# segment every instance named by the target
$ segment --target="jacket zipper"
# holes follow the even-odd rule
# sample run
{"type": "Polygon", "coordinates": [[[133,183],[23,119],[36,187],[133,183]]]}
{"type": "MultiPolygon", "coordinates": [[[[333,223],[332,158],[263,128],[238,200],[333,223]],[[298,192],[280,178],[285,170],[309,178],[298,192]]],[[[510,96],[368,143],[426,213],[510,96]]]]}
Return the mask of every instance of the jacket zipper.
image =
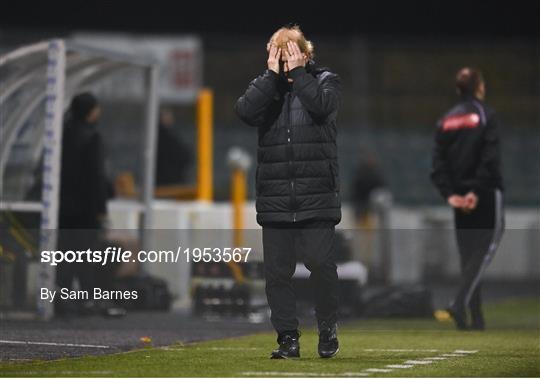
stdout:
{"type": "MultiPolygon", "coordinates": [[[[293,168],[293,152],[291,142],[291,132],[292,122],[291,109],[292,95],[293,94],[289,93],[288,100],[288,112],[289,124],[287,127],[287,138],[289,153],[290,154],[289,159],[289,171],[291,179],[290,178],[291,195],[291,199],[290,203],[293,211],[296,207],[295,194],[294,180],[293,173],[294,175],[293,168]]],[[[293,222],[296,222],[296,212],[293,212],[293,222]]]]}

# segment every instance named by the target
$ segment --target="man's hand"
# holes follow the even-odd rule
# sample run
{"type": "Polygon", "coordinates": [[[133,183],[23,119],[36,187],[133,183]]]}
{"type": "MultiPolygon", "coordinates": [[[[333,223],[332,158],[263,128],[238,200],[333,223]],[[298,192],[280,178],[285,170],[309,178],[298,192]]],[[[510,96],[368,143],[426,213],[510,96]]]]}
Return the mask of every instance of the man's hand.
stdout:
{"type": "Polygon", "coordinates": [[[287,41],[288,52],[287,50],[288,58],[287,63],[289,71],[295,68],[300,67],[304,67],[306,63],[306,56],[301,51],[297,43],[292,41],[287,41]]]}
{"type": "Polygon", "coordinates": [[[465,199],[463,196],[455,195],[450,195],[447,200],[448,204],[454,208],[463,209],[465,205],[466,204],[465,199]]]}
{"type": "Polygon", "coordinates": [[[471,211],[475,209],[478,203],[478,197],[475,193],[471,191],[466,194],[464,198],[465,202],[464,208],[468,210],[469,211],[471,211]]]}
{"type": "Polygon", "coordinates": [[[453,207],[459,209],[464,212],[469,213],[477,207],[478,201],[478,196],[474,192],[470,192],[463,196],[455,195],[451,195],[447,200],[448,204],[453,207]]]}
{"type": "Polygon", "coordinates": [[[276,73],[277,74],[279,74],[280,66],[279,68],[279,63],[281,56],[281,49],[276,46],[272,44],[271,46],[270,44],[269,54],[267,62],[268,66],[268,69],[276,73]]]}

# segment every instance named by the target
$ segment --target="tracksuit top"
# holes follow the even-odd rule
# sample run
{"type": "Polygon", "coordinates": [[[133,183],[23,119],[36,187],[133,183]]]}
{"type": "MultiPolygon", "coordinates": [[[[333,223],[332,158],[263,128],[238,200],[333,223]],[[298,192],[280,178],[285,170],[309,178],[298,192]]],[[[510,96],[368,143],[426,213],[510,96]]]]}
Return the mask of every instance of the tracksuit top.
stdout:
{"type": "Polygon", "coordinates": [[[453,194],[462,195],[470,191],[476,192],[484,190],[503,189],[503,182],[500,165],[500,153],[499,122],[493,109],[474,97],[470,96],[462,96],[459,102],[452,107],[437,123],[433,156],[431,180],[445,199],[453,194]]]}

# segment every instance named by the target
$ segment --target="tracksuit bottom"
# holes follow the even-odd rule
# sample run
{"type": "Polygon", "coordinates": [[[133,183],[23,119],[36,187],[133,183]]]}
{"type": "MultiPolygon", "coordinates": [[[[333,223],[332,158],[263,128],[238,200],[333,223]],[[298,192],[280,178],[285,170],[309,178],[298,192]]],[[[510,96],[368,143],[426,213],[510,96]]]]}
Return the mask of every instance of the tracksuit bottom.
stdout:
{"type": "Polygon", "coordinates": [[[337,321],[338,295],[338,284],[337,267],[335,263],[335,227],[334,222],[319,221],[309,221],[309,222],[263,225],[264,268],[266,283],[266,293],[269,306],[271,310],[271,322],[276,331],[280,334],[297,330],[299,325],[296,315],[296,301],[292,278],[296,267],[297,257],[301,259],[306,267],[310,272],[310,281],[315,297],[315,312],[319,327],[324,322],[331,325],[337,321]]]}
{"type": "MultiPolygon", "coordinates": [[[[80,289],[92,292],[94,287],[98,285],[103,285],[103,283],[96,283],[96,265],[90,262],[75,262],[69,263],[64,261],[58,264],[56,272],[56,283],[58,287],[73,290],[75,289],[74,284],[75,279],[78,279],[80,289]]],[[[75,251],[82,250],[84,251],[88,249],[95,250],[99,245],[99,238],[101,234],[99,229],[71,229],[65,228],[58,231],[58,244],[59,250],[64,251],[72,250],[75,251]]]]}
{"type": "Polygon", "coordinates": [[[478,191],[478,204],[474,210],[468,213],[455,209],[454,214],[457,242],[460,256],[461,270],[461,280],[457,294],[452,305],[455,309],[463,311],[469,308],[474,322],[483,324],[481,305],[481,279],[484,271],[492,259],[497,249],[504,230],[504,218],[502,194],[499,189],[478,191]]]}

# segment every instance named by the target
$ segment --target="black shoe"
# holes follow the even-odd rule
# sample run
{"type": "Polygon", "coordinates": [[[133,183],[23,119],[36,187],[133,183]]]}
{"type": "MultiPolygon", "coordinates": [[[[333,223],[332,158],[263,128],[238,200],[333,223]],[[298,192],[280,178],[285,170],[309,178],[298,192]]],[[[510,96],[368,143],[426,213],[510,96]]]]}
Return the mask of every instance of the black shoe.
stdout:
{"type": "Polygon", "coordinates": [[[337,325],[328,326],[326,323],[322,323],[319,330],[319,334],[318,353],[321,358],[330,358],[336,355],[339,351],[339,343],[337,337],[337,325]]]}
{"type": "Polygon", "coordinates": [[[466,314],[464,310],[458,310],[457,308],[450,306],[452,307],[450,307],[446,309],[454,321],[457,329],[460,330],[466,330],[468,329],[466,319],[466,314]]]}
{"type": "Polygon", "coordinates": [[[272,351],[270,359],[275,359],[300,358],[299,332],[295,333],[284,333],[279,335],[278,338],[279,347],[272,351]]]}

